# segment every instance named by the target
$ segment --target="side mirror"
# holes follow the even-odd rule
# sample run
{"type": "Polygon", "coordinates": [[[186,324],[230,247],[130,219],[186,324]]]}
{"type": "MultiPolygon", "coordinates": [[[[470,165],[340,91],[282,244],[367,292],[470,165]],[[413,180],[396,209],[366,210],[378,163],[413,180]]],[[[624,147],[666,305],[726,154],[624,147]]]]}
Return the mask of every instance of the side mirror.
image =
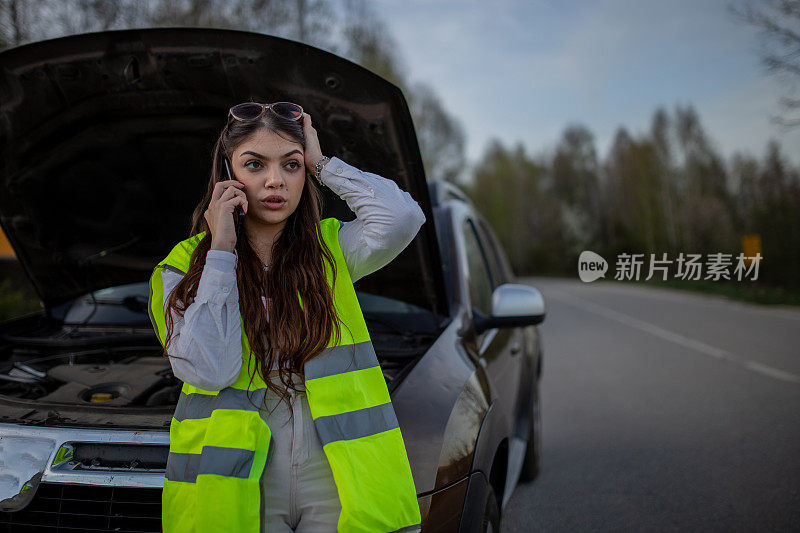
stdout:
{"type": "Polygon", "coordinates": [[[539,290],[531,286],[511,283],[507,283],[499,286],[492,292],[491,315],[486,315],[473,308],[474,325],[476,333],[479,334],[488,329],[497,328],[521,327],[540,324],[545,319],[545,307],[544,300],[539,290]]]}

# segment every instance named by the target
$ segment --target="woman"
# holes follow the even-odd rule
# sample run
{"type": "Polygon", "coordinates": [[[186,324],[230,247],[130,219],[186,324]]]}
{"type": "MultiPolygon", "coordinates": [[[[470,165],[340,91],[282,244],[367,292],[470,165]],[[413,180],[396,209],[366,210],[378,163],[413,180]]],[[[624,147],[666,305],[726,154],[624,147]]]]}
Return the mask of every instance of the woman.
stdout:
{"type": "Polygon", "coordinates": [[[419,531],[420,515],[405,446],[353,287],[354,281],[384,266],[408,245],[426,219],[417,203],[392,181],[323,156],[310,116],[297,104],[244,103],[230,109],[228,120],[214,147],[211,176],[205,196],[193,213],[191,237],[177,244],[151,275],[151,318],[176,375],[184,384],[170,427],[170,448],[163,494],[164,531],[419,531]],[[320,220],[321,194],[311,175],[338,194],[356,214],[356,219],[343,223],[334,218],[320,220]],[[237,239],[235,208],[243,208],[243,230],[237,239]],[[225,180],[228,161],[234,178],[225,180]]]}

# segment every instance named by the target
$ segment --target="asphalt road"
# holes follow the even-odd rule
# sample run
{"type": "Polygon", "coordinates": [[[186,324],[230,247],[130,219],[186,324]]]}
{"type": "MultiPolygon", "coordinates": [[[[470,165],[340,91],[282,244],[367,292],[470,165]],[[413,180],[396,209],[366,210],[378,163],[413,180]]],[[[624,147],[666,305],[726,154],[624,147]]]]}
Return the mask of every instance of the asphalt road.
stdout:
{"type": "Polygon", "coordinates": [[[542,290],[548,314],[542,326],[544,354],[541,388],[543,453],[541,473],[533,483],[519,484],[504,511],[502,531],[800,531],[800,308],[774,308],[735,302],[719,297],[603,281],[589,282],[530,277],[524,280],[542,290]]]}

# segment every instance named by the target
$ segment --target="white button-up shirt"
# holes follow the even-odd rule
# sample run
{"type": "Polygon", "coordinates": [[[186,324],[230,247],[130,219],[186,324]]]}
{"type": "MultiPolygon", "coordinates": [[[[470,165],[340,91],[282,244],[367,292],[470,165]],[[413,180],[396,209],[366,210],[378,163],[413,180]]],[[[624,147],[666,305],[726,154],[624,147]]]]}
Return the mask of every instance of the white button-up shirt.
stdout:
{"type": "MultiPolygon", "coordinates": [[[[232,384],[236,380],[241,369],[241,330],[236,268],[238,257],[235,253],[219,250],[209,250],[194,301],[185,311],[183,316],[172,315],[174,322],[173,333],[168,345],[171,363],[174,375],[180,380],[206,390],[220,390],[232,384]]],[[[362,171],[334,156],[323,168],[320,176],[323,183],[336,193],[356,215],[356,219],[341,223],[338,237],[352,282],[380,269],[396,257],[412,240],[426,220],[421,208],[408,192],[400,190],[395,182],[373,173],[362,171]]],[[[165,307],[168,296],[182,278],[182,274],[163,268],[162,273],[164,301],[165,307]]]]}

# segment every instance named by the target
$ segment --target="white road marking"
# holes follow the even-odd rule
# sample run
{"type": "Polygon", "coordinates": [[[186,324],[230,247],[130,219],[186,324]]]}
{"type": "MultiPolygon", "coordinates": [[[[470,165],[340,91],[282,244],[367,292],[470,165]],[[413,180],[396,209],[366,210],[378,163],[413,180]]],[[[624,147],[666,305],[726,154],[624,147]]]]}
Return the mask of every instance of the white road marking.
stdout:
{"type": "Polygon", "coordinates": [[[624,324],[677,344],[721,360],[738,365],[748,370],[773,378],[788,382],[800,384],[800,376],[754,361],[743,359],[727,351],[688,337],[607,307],[592,302],[557,289],[548,288],[547,292],[549,296],[624,324]]]}

